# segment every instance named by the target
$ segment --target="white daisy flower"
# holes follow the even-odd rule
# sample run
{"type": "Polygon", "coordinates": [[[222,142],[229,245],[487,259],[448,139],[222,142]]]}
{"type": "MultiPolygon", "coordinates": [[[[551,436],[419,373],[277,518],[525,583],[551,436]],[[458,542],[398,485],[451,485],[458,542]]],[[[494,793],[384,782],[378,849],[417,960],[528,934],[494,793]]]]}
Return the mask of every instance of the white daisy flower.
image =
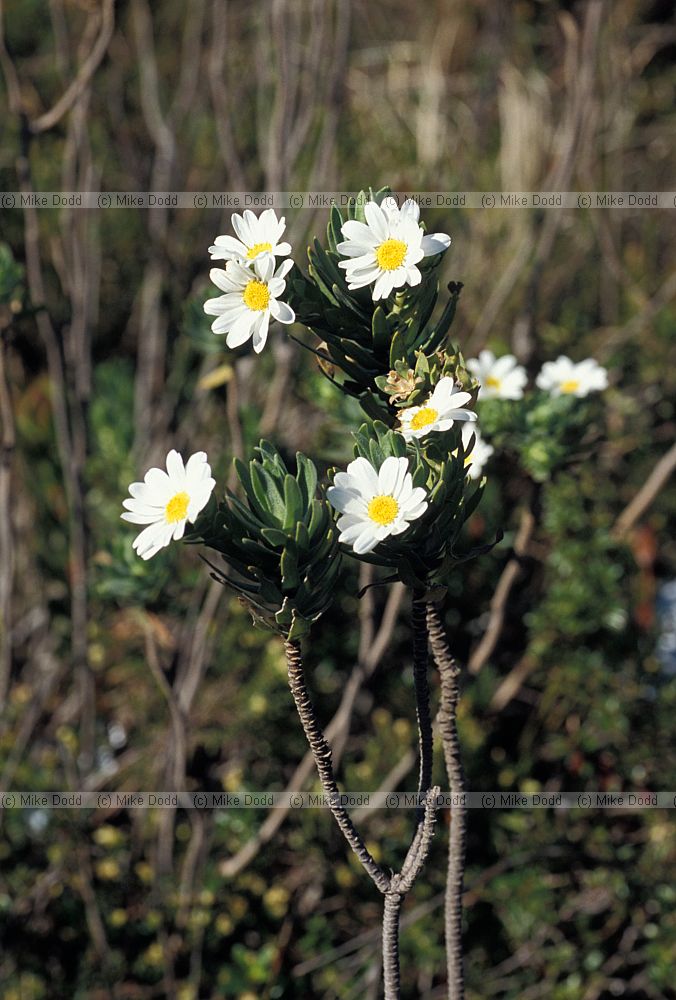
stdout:
{"type": "Polygon", "coordinates": [[[283,261],[276,270],[274,257],[269,254],[262,254],[255,259],[251,267],[247,267],[235,260],[228,260],[225,270],[212,267],[209,278],[226,294],[205,301],[204,308],[205,313],[218,317],[210,327],[215,334],[227,333],[226,344],[231,348],[237,348],[253,336],[253,350],[259,354],[265,345],[271,317],[286,325],[295,322],[295,313],[288,304],[279,300],[286,287],[285,276],[293,266],[293,260],[283,261]]]}
{"type": "Polygon", "coordinates": [[[228,235],[217,236],[215,242],[209,249],[212,259],[234,260],[244,263],[249,263],[265,252],[277,257],[287,257],[292,251],[291,245],[286,242],[279,242],[285,230],[285,218],[278,219],[273,209],[267,209],[258,217],[248,208],[242,215],[232,214],[232,223],[238,238],[228,235]]]}
{"type": "Polygon", "coordinates": [[[181,454],[171,449],[166,458],[166,471],[152,467],[145,475],[143,483],[132,483],[128,489],[132,499],[124,499],[123,506],[128,510],[120,516],[125,520],[135,524],[148,525],[134,540],[133,547],[144,560],[148,560],[172,541],[182,539],[187,521],[193,522],[207,503],[215,485],[205,452],[197,452],[191,456],[185,466],[181,454]]]}
{"type": "Polygon", "coordinates": [[[517,360],[514,355],[508,354],[496,359],[494,353],[489,350],[481,350],[478,359],[471,359],[467,361],[467,367],[480,383],[480,397],[484,399],[495,398],[517,400],[523,398],[523,390],[527,381],[526,369],[517,364],[517,360]]]}
{"type": "Polygon", "coordinates": [[[342,514],[337,523],[340,541],[352,545],[356,554],[368,553],[381,541],[391,535],[400,534],[408,528],[410,522],[420,517],[427,508],[425,489],[413,487],[411,474],[408,470],[408,459],[389,456],[378,471],[362,456],[348,464],[347,471],[335,474],[334,485],[327,490],[328,501],[342,514]]]}
{"type": "Polygon", "coordinates": [[[464,464],[467,469],[467,473],[470,479],[478,479],[482,474],[483,468],[488,460],[494,452],[494,448],[484,440],[476,426],[465,423],[462,427],[462,437],[463,451],[467,448],[472,437],[474,437],[474,442],[471,452],[466,454],[464,464]]]}
{"type": "Polygon", "coordinates": [[[399,411],[400,431],[407,441],[422,437],[431,432],[442,432],[451,428],[455,421],[475,421],[477,418],[475,413],[463,408],[472,398],[470,393],[459,390],[451,377],[445,376],[439,380],[430,396],[422,405],[405,408],[399,411]]]}
{"type": "Polygon", "coordinates": [[[450,244],[450,237],[441,233],[426,236],[419,224],[419,206],[413,199],[407,199],[400,210],[394,198],[387,198],[380,207],[375,201],[368,202],[364,208],[366,223],[351,219],[343,224],[341,231],[346,240],[337,245],[338,252],[350,259],[339,262],[339,267],[345,269],[348,288],[352,290],[373,284],[372,299],[376,301],[385,298],[395,289],[407,285],[419,285],[423,277],[417,265],[422,258],[444,252],[450,244]]]}
{"type": "Polygon", "coordinates": [[[536,379],[537,387],[548,392],[553,396],[557,396],[569,394],[581,398],[587,396],[590,392],[601,391],[607,388],[608,384],[607,371],[591,358],[578,363],[574,362],[566,356],[560,356],[556,361],[544,363],[542,368],[536,379]]]}

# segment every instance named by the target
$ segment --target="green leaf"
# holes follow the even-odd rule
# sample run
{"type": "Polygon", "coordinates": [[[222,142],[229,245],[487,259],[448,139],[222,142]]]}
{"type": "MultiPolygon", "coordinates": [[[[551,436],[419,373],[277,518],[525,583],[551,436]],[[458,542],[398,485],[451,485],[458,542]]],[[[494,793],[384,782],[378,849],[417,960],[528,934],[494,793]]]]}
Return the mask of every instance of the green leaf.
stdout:
{"type": "Polygon", "coordinates": [[[311,622],[300,615],[294,612],[292,623],[287,636],[288,640],[295,641],[303,637],[309,633],[311,625],[311,622]]]}
{"type": "Polygon", "coordinates": [[[335,252],[337,244],[342,240],[342,231],[343,219],[339,209],[336,205],[332,205],[327,230],[327,239],[331,250],[335,252]]]}
{"type": "Polygon", "coordinates": [[[303,521],[298,521],[296,525],[295,540],[300,552],[304,554],[310,549],[310,538],[308,529],[303,521]]]}
{"type": "Polygon", "coordinates": [[[250,467],[252,484],[260,503],[264,505],[268,511],[272,513],[279,524],[283,524],[285,517],[285,503],[277,483],[266,469],[256,463],[252,462],[250,467]]]}
{"type": "Polygon", "coordinates": [[[300,452],[296,452],[297,474],[297,479],[303,498],[303,506],[306,510],[315,496],[317,487],[318,479],[316,469],[313,462],[300,452]]]}
{"type": "Polygon", "coordinates": [[[389,358],[390,367],[394,369],[396,361],[408,361],[406,345],[406,331],[404,327],[395,332],[391,342],[389,358]]]}
{"type": "Polygon", "coordinates": [[[284,502],[285,506],[284,527],[287,530],[292,530],[297,522],[302,520],[304,512],[303,500],[298,483],[294,477],[287,473],[284,479],[284,502]]]}
{"type": "Polygon", "coordinates": [[[390,330],[387,320],[385,312],[381,306],[378,306],[373,313],[372,322],[373,350],[374,354],[378,357],[389,359],[389,353],[391,338],[390,330]]]}
{"type": "Polygon", "coordinates": [[[298,572],[297,556],[288,546],[282,553],[281,562],[282,584],[282,592],[288,594],[296,590],[301,581],[298,572]]]}
{"type": "Polygon", "coordinates": [[[288,534],[284,531],[276,528],[262,528],[260,533],[265,540],[271,545],[275,547],[283,547],[287,542],[289,538],[288,534]]]}
{"type": "Polygon", "coordinates": [[[325,520],[330,521],[328,514],[327,507],[320,501],[315,499],[311,501],[310,510],[310,519],[308,529],[310,540],[314,541],[316,534],[323,533],[325,520]]]}

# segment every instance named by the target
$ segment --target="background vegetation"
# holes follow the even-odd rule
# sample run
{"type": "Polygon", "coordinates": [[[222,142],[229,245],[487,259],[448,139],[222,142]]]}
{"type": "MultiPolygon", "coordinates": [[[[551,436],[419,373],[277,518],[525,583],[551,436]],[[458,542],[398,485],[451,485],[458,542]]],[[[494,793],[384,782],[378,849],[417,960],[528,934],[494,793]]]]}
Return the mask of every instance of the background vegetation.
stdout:
{"type": "MultiPolygon", "coordinates": [[[[2,210],[0,265],[2,463],[0,467],[0,783],[3,789],[282,789],[314,782],[286,683],[282,650],[207,574],[193,551],[176,545],[145,565],[131,555],[132,532],[118,519],[127,484],[175,447],[208,450],[224,483],[231,455],[247,453],[262,432],[290,454],[298,447],[332,465],[349,457],[345,425],[358,417],[303,353],[278,331],[261,359],[243,351],[225,356],[200,308],[208,293],[208,246],[229,220],[212,210],[2,210]]],[[[551,2],[303,0],[193,0],[13,0],[0,6],[0,183],[3,190],[219,190],[358,189],[368,184],[410,190],[657,190],[673,188],[676,28],[671,4],[654,0],[551,2]]],[[[673,610],[673,498],[663,489],[674,463],[676,240],[671,211],[495,210],[429,212],[428,227],[453,234],[445,278],[466,283],[452,335],[469,357],[485,345],[515,352],[532,374],[557,353],[596,358],[611,370],[612,385],[583,436],[577,461],[536,486],[507,444],[489,464],[487,496],[470,529],[478,543],[505,529],[503,544],[458,572],[446,619],[457,654],[468,665],[459,720],[470,789],[526,790],[676,788],[673,610]]],[[[15,811],[3,815],[0,848],[0,988],[4,998],[375,998],[379,985],[376,894],[352,863],[328,812],[15,811]]],[[[466,951],[469,997],[562,1000],[674,998],[676,842],[666,812],[472,811],[469,820],[466,951]]],[[[346,570],[333,610],[317,627],[308,656],[320,712],[332,731],[343,783],[351,789],[410,788],[416,780],[409,636],[398,587],[356,592],[370,577],[346,570]]],[[[441,919],[445,840],[442,824],[430,861],[404,912],[403,959],[406,997],[444,997],[441,919]]],[[[360,818],[373,852],[396,868],[413,820],[407,813],[368,812],[360,818]]],[[[299,264],[307,237],[324,228],[323,214],[286,212],[299,264]]]]}

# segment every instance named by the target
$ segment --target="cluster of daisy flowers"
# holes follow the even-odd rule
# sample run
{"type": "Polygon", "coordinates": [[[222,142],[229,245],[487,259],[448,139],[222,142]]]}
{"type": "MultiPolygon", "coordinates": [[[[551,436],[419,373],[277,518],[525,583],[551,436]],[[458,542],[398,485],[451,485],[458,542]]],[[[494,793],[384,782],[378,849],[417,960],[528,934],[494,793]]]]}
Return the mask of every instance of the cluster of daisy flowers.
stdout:
{"type": "MultiPolygon", "coordinates": [[[[286,227],[285,218],[278,219],[273,209],[267,209],[258,217],[250,210],[231,216],[235,235],[219,235],[209,250],[212,260],[226,261],[225,268],[213,267],[209,278],[223,294],[205,301],[204,311],[215,318],[211,328],[215,334],[226,334],[226,345],[233,350],[251,339],[254,351],[259,354],[266,344],[270,322],[274,320],[287,325],[295,321],[294,310],[282,299],[286,289],[286,277],[293,266],[291,245],[282,239],[286,227]]],[[[373,302],[384,299],[397,289],[421,284],[422,275],[418,265],[423,258],[443,253],[450,245],[450,237],[442,232],[427,236],[419,222],[419,205],[412,199],[407,199],[400,208],[393,197],[387,197],[379,204],[370,200],[364,207],[365,222],[349,220],[342,225],[343,241],[336,248],[345,259],[338,265],[345,270],[348,289],[354,290],[371,285],[373,302]]]]}
{"type": "Polygon", "coordinates": [[[284,217],[278,220],[275,212],[269,208],[258,217],[248,209],[241,216],[233,213],[232,222],[237,236],[219,235],[209,250],[212,260],[226,260],[225,268],[211,268],[210,279],[223,294],[205,301],[204,312],[216,317],[211,328],[215,334],[226,334],[227,347],[234,349],[252,339],[254,352],[260,353],[266,344],[271,318],[283,324],[292,324],[296,314],[282,298],[286,288],[286,276],[293,266],[293,260],[285,259],[277,266],[277,258],[289,258],[291,245],[280,240],[286,228],[284,217]]]}
{"type": "MultiPolygon", "coordinates": [[[[287,325],[295,321],[294,311],[284,299],[286,278],[293,266],[291,245],[283,240],[286,224],[271,208],[257,216],[249,210],[231,216],[235,235],[219,235],[208,249],[213,261],[225,261],[225,268],[212,267],[209,277],[222,294],[205,302],[204,311],[215,318],[211,327],[214,334],[226,334],[226,343],[232,350],[251,340],[254,351],[260,354],[266,343],[271,319],[287,325]]],[[[426,234],[419,222],[419,205],[411,198],[400,207],[390,196],[379,204],[372,200],[364,205],[364,221],[348,220],[342,226],[343,241],[336,246],[350,291],[370,286],[373,302],[385,299],[398,289],[422,283],[421,260],[446,252],[452,240],[444,233],[426,234]]],[[[341,541],[352,546],[356,554],[368,553],[387,537],[400,534],[427,510],[426,490],[413,486],[407,458],[389,457],[378,470],[364,458],[355,459],[327,491],[328,500],[340,515],[337,524],[341,541]]],[[[174,449],[167,454],[166,469],[150,468],[143,483],[131,483],[122,518],[145,526],[132,545],[145,560],[184,535],[186,524],[194,521],[207,504],[215,485],[205,452],[196,452],[185,462],[174,449]]],[[[398,430],[409,443],[460,425],[467,477],[477,480],[493,451],[477,429],[477,414],[466,407],[473,398],[448,376],[442,377],[422,404],[399,410],[398,430]]],[[[535,381],[536,387],[554,396],[570,395],[581,398],[607,387],[607,372],[591,358],[577,364],[562,355],[555,361],[545,363],[535,381]]],[[[487,349],[466,364],[479,384],[479,399],[522,400],[528,376],[511,353],[498,358],[487,349]]]]}
{"type": "MultiPolygon", "coordinates": [[[[535,380],[536,387],[555,397],[569,395],[582,398],[593,392],[605,390],[608,385],[607,371],[592,358],[576,363],[562,354],[556,361],[545,362],[535,380]]],[[[514,355],[507,354],[497,358],[491,350],[482,350],[477,358],[468,360],[467,367],[480,384],[479,399],[489,399],[522,400],[528,379],[525,369],[518,364],[514,355]]]]}

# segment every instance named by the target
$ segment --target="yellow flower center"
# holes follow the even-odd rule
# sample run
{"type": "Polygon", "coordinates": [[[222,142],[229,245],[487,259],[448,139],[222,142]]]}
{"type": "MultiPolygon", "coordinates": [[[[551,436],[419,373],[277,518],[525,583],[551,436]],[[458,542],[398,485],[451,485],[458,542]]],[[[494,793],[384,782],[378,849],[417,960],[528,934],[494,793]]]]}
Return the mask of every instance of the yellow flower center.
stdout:
{"type": "Polygon", "coordinates": [[[572,379],[562,382],[560,388],[561,393],[570,394],[576,392],[579,388],[580,384],[579,380],[572,379]]]}
{"type": "Polygon", "coordinates": [[[391,238],[386,240],[376,249],[375,253],[378,264],[381,269],[387,271],[394,270],[401,266],[406,255],[407,247],[406,243],[400,240],[391,238]]]}
{"type": "Polygon", "coordinates": [[[472,462],[472,458],[473,452],[465,456],[464,462],[464,466],[467,467],[472,462]]]}
{"type": "Polygon", "coordinates": [[[250,309],[254,311],[264,311],[268,306],[270,295],[267,285],[259,280],[252,280],[245,287],[243,293],[243,300],[245,305],[250,309]]]}
{"type": "Polygon", "coordinates": [[[494,376],[488,376],[486,379],[486,386],[498,390],[501,388],[502,380],[494,376]]]}
{"type": "Polygon", "coordinates": [[[247,259],[253,259],[263,252],[272,252],[272,245],[268,242],[262,242],[254,245],[247,251],[247,259]]]}
{"type": "Polygon", "coordinates": [[[187,515],[188,506],[190,501],[189,495],[185,492],[179,492],[172,497],[168,502],[165,509],[165,519],[169,524],[173,524],[184,519],[187,515]]]}
{"type": "Polygon", "coordinates": [[[389,525],[394,521],[399,511],[399,503],[390,495],[377,495],[368,504],[367,512],[371,520],[380,525],[389,525]]]}
{"type": "Polygon", "coordinates": [[[415,430],[421,430],[435,422],[439,415],[437,410],[428,406],[421,407],[411,420],[410,427],[415,430]]]}

